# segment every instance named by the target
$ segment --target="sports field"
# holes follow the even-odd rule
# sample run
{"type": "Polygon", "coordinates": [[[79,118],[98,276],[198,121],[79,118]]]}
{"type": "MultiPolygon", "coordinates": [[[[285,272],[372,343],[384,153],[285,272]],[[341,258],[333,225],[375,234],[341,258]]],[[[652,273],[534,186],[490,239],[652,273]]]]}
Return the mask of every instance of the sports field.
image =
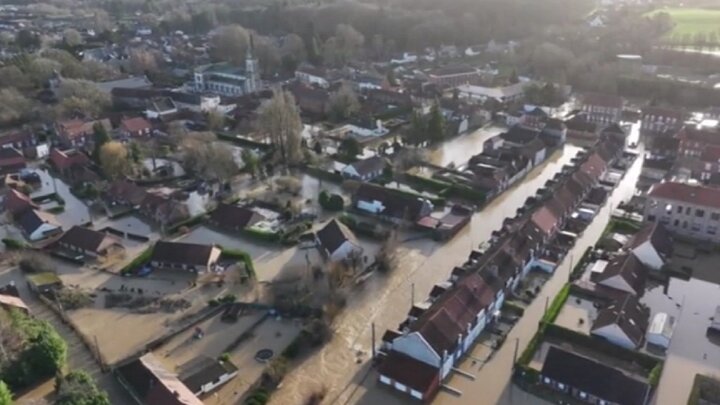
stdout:
{"type": "Polygon", "coordinates": [[[673,22],[674,26],[672,30],[666,34],[666,39],[679,39],[689,35],[693,37],[698,33],[703,33],[707,35],[713,32],[720,38],[720,8],[665,8],[652,11],[650,15],[661,12],[665,12],[669,14],[673,22]]]}

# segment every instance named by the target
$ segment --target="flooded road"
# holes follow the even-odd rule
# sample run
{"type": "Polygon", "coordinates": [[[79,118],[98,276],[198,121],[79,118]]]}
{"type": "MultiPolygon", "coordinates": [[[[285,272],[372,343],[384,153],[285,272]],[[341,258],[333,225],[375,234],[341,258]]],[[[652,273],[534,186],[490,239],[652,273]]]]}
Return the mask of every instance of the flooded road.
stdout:
{"type": "Polygon", "coordinates": [[[476,130],[468,134],[458,136],[451,140],[442,144],[430,152],[429,161],[434,164],[441,166],[446,166],[452,163],[457,167],[468,162],[471,157],[482,152],[483,143],[487,140],[497,135],[506,129],[498,126],[488,126],[476,130]]]}
{"type": "MultiPolygon", "coordinates": [[[[469,226],[444,245],[428,240],[420,240],[406,243],[398,250],[400,267],[388,276],[380,276],[369,279],[360,291],[354,292],[348,299],[348,307],[337,318],[334,325],[336,334],[332,341],[301,364],[287,376],[279,390],[272,396],[271,404],[302,404],[312,392],[327,389],[325,403],[340,404],[349,403],[392,404],[407,400],[384,389],[377,389],[374,373],[368,373],[371,342],[371,324],[376,323],[376,343],[387,328],[395,329],[400,322],[404,320],[411,305],[412,284],[415,288],[415,297],[418,302],[424,300],[433,285],[447,279],[452,267],[465,261],[471,249],[488,240],[492,231],[498,229],[507,216],[514,215],[517,208],[576,155],[581,148],[567,144],[564,149],[555,153],[547,162],[533,170],[522,183],[511,188],[487,205],[482,211],[475,214],[469,226]]],[[[494,379],[495,398],[499,397],[509,378],[509,372],[498,372],[494,379]]],[[[533,318],[525,322],[524,336],[530,336],[537,324],[536,314],[531,312],[533,318]]],[[[487,387],[479,379],[477,389],[484,391],[487,387]]],[[[503,350],[511,349],[512,344],[506,344],[503,350]]]]}

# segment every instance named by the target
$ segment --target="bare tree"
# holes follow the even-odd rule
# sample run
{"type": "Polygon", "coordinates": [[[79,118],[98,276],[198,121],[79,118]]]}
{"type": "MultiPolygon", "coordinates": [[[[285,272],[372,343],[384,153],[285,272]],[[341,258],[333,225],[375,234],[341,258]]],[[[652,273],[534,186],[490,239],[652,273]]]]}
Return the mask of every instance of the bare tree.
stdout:
{"type": "Polygon", "coordinates": [[[102,92],[91,82],[84,80],[64,80],[61,84],[58,90],[58,96],[60,101],[57,111],[59,115],[65,116],[77,112],[81,112],[88,115],[96,116],[110,105],[110,98],[108,94],[102,92]]]}
{"type": "Polygon", "coordinates": [[[354,91],[348,84],[343,84],[339,89],[331,94],[329,98],[329,112],[332,119],[336,121],[344,120],[350,118],[360,110],[360,104],[354,91]]]}
{"type": "Polygon", "coordinates": [[[80,45],[83,43],[83,39],[80,33],[76,30],[72,28],[67,28],[63,33],[63,40],[67,46],[71,47],[75,47],[80,45]]]}
{"type": "Polygon", "coordinates": [[[8,88],[0,90],[0,124],[5,125],[15,123],[28,117],[32,111],[33,104],[30,100],[14,88],[8,88]]]}
{"type": "Polygon", "coordinates": [[[273,97],[267,105],[263,107],[258,121],[260,130],[268,135],[277,148],[280,155],[279,157],[285,166],[299,162],[302,157],[301,148],[301,139],[302,123],[297,105],[294,98],[291,93],[281,90],[275,90],[273,97]]]}
{"type": "Polygon", "coordinates": [[[214,60],[225,61],[240,65],[244,62],[247,48],[249,43],[249,35],[246,29],[239,25],[235,24],[221,27],[215,31],[210,41],[210,53],[214,60]]]}
{"type": "Polygon", "coordinates": [[[221,144],[216,142],[216,138],[214,134],[207,132],[195,132],[183,136],[180,145],[181,156],[183,165],[188,172],[194,173],[202,177],[208,181],[216,181],[223,182],[228,180],[239,171],[239,169],[230,150],[221,144]]]}
{"type": "Polygon", "coordinates": [[[152,72],[158,70],[158,60],[155,53],[146,49],[135,48],[135,49],[130,50],[128,58],[128,67],[129,71],[135,74],[139,74],[147,72],[152,72]]]}

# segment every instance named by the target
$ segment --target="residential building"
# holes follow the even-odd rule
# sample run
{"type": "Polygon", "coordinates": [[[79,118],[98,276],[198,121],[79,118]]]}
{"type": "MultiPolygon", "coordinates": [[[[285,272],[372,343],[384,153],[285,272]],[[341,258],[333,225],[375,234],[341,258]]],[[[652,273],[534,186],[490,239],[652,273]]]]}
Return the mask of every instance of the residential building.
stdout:
{"type": "Polygon", "coordinates": [[[296,69],[295,74],[295,78],[302,83],[312,86],[318,86],[322,88],[326,88],[330,87],[330,83],[327,78],[327,73],[324,69],[318,68],[307,63],[303,63],[296,69]]]}
{"type": "Polygon", "coordinates": [[[24,153],[29,148],[34,148],[38,143],[37,139],[33,132],[22,130],[18,130],[0,135],[0,148],[13,148],[24,153]]]}
{"type": "Polygon", "coordinates": [[[710,147],[720,147],[720,131],[716,128],[699,128],[694,126],[686,125],[678,131],[675,137],[679,141],[678,148],[678,156],[693,157],[699,157],[710,147]]]}
{"type": "Polygon", "coordinates": [[[14,148],[7,147],[9,148],[0,148],[0,175],[3,175],[11,173],[15,173],[26,167],[27,165],[25,157],[19,151],[14,148]]]}
{"type": "Polygon", "coordinates": [[[63,248],[87,256],[94,257],[105,256],[114,252],[119,252],[124,249],[119,238],[105,233],[78,226],[74,226],[63,234],[61,238],[57,241],[58,245],[63,248]]]}
{"type": "Polygon", "coordinates": [[[259,67],[258,60],[253,56],[254,49],[252,36],[247,52],[244,70],[225,63],[221,64],[207,65],[196,69],[194,75],[194,90],[202,94],[206,92],[228,97],[237,97],[257,92],[261,86],[259,75],[259,67]]]}
{"type": "Polygon", "coordinates": [[[477,84],[481,78],[481,71],[475,67],[463,65],[453,65],[431,70],[427,74],[429,81],[440,88],[456,87],[461,85],[470,84],[477,84]]]}
{"type": "Polygon", "coordinates": [[[211,212],[209,219],[209,223],[220,228],[231,231],[241,231],[250,227],[259,222],[265,220],[264,216],[248,207],[241,206],[223,203],[220,203],[216,209],[211,212]]]}
{"type": "Polygon", "coordinates": [[[567,130],[567,137],[570,139],[593,142],[599,138],[599,125],[594,122],[590,121],[586,114],[576,114],[564,122],[567,130]]]}
{"type": "Polygon", "coordinates": [[[122,118],[118,131],[122,137],[128,138],[132,138],[145,137],[151,135],[152,131],[152,124],[143,117],[135,117],[131,118],[122,118]]]}
{"type": "Polygon", "coordinates": [[[627,294],[622,298],[613,302],[606,307],[599,310],[592,326],[591,335],[600,337],[618,346],[633,350],[637,349],[643,345],[649,321],[650,311],[638,301],[637,297],[631,294],[627,294]]]}
{"type": "Polygon", "coordinates": [[[357,161],[348,165],[341,171],[342,175],[348,178],[364,181],[370,181],[382,175],[387,163],[384,158],[377,156],[372,157],[357,161]]]}
{"type": "Polygon", "coordinates": [[[664,226],[657,222],[652,222],[643,226],[641,230],[632,237],[624,247],[625,249],[630,251],[640,262],[648,268],[654,270],[661,270],[664,265],[671,259],[673,251],[673,241],[671,236],[664,226]]]}
{"type": "Polygon", "coordinates": [[[597,124],[606,125],[620,122],[622,118],[622,113],[624,102],[621,97],[606,94],[590,93],[583,97],[581,109],[586,115],[589,121],[597,124]]]}
{"type": "Polygon", "coordinates": [[[158,97],[154,98],[147,103],[147,107],[144,113],[148,119],[160,119],[164,117],[170,116],[178,112],[178,108],[174,101],[169,97],[158,97]]]}
{"type": "Polygon", "coordinates": [[[75,149],[62,150],[55,148],[50,151],[49,157],[49,161],[53,168],[59,172],[63,177],[70,178],[76,178],[81,175],[86,169],[90,162],[90,160],[87,155],[75,149]]]}
{"type": "Polygon", "coordinates": [[[457,87],[460,97],[476,100],[481,102],[485,102],[490,100],[505,104],[521,100],[524,96],[524,87],[529,83],[518,83],[505,86],[493,87],[488,87],[469,84],[462,84],[457,87]]]}
{"type": "Polygon", "coordinates": [[[593,268],[594,272],[591,276],[592,281],[598,284],[631,294],[636,295],[643,295],[647,277],[647,269],[633,253],[623,253],[614,257],[608,262],[602,261],[598,261],[593,268]]]}
{"type": "Polygon", "coordinates": [[[19,291],[12,280],[10,283],[4,286],[0,286],[0,308],[3,308],[7,310],[17,310],[29,315],[30,309],[20,297],[19,291]]]}
{"type": "Polygon", "coordinates": [[[214,269],[221,255],[221,250],[217,246],[198,244],[162,241],[158,241],[154,246],[152,255],[150,259],[150,263],[154,268],[174,269],[178,269],[190,271],[196,273],[210,272],[214,269]]]}
{"type": "Polygon", "coordinates": [[[316,88],[300,83],[288,85],[288,90],[292,93],[298,106],[303,114],[308,115],[322,117],[328,112],[329,106],[330,93],[326,89],[316,88]]]}
{"type": "Polygon", "coordinates": [[[335,219],[333,219],[319,231],[316,234],[317,245],[322,254],[331,261],[335,262],[349,259],[362,253],[363,250],[352,232],[346,226],[335,219]]]}
{"type": "Polygon", "coordinates": [[[653,134],[662,133],[668,131],[678,131],[683,124],[687,116],[685,112],[681,110],[661,107],[648,106],[642,109],[641,122],[641,131],[653,134]]]}
{"type": "Polygon", "coordinates": [[[211,392],[232,379],[238,374],[238,369],[233,363],[228,360],[217,360],[207,357],[203,357],[198,360],[191,363],[193,364],[183,365],[179,377],[180,381],[196,396],[198,397],[211,392]]]}
{"type": "Polygon", "coordinates": [[[63,229],[53,214],[34,209],[28,209],[16,215],[15,219],[19,227],[23,232],[26,238],[31,241],[39,241],[61,233],[63,229]]]}
{"type": "Polygon", "coordinates": [[[100,125],[110,134],[112,127],[109,119],[95,120],[69,119],[71,120],[59,121],[55,123],[55,130],[61,144],[67,148],[82,147],[92,143],[95,131],[95,126],[100,125]]]}
{"type": "Polygon", "coordinates": [[[147,353],[139,358],[118,367],[116,372],[122,384],[139,404],[146,405],[203,405],[202,401],[184,384],[178,379],[177,375],[166,370],[158,359],[151,353],[147,353]]]}
{"type": "Polygon", "coordinates": [[[12,217],[29,209],[39,209],[39,206],[32,201],[29,196],[13,188],[8,188],[3,201],[3,207],[12,217]]]}
{"type": "Polygon", "coordinates": [[[720,189],[697,185],[693,185],[676,182],[665,182],[653,185],[648,192],[645,204],[644,217],[646,221],[662,223],[667,230],[675,234],[699,240],[706,240],[720,243],[720,235],[718,231],[720,227],[720,189]]]}
{"type": "Polygon", "coordinates": [[[579,353],[572,352],[567,349],[552,345],[548,350],[540,375],[540,382],[550,388],[590,404],[609,405],[645,405],[650,402],[652,389],[648,380],[579,353]]]}
{"type": "Polygon", "coordinates": [[[433,208],[432,204],[428,201],[419,197],[414,197],[385,188],[381,186],[363,182],[353,195],[353,204],[356,208],[365,212],[383,217],[395,222],[407,221],[414,222],[421,218],[430,214],[433,208]]]}

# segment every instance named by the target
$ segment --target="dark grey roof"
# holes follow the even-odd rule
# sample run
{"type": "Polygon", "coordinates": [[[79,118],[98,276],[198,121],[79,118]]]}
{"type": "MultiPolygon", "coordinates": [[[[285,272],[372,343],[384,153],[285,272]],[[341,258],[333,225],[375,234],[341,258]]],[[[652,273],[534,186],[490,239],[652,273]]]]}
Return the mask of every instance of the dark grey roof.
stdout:
{"type": "Polygon", "coordinates": [[[194,393],[198,393],[205,384],[216,381],[223,375],[235,373],[239,370],[234,364],[229,361],[221,361],[205,357],[180,374],[180,381],[194,393]]]}
{"type": "Polygon", "coordinates": [[[163,241],[159,241],[154,245],[151,261],[156,261],[166,263],[177,263],[191,265],[207,265],[210,259],[214,246],[209,245],[163,241]]]}
{"type": "Polygon", "coordinates": [[[655,250],[662,255],[666,259],[672,257],[673,247],[673,241],[670,234],[663,225],[657,222],[652,222],[647,224],[629,240],[626,247],[630,249],[634,249],[649,240],[655,250]]]}
{"type": "Polygon", "coordinates": [[[500,135],[504,141],[520,144],[526,144],[534,140],[538,137],[540,133],[538,130],[527,128],[517,125],[515,125],[506,132],[500,135]]]}
{"type": "Polygon", "coordinates": [[[74,226],[69,230],[60,238],[58,242],[78,247],[83,250],[97,252],[101,246],[107,235],[101,232],[78,226],[74,226]]]}
{"type": "Polygon", "coordinates": [[[644,290],[648,271],[646,267],[632,253],[625,253],[616,256],[610,261],[602,273],[598,274],[594,277],[594,282],[601,282],[619,275],[634,289],[637,294],[642,294],[644,290]]]}
{"type": "Polygon", "coordinates": [[[650,311],[638,302],[637,297],[628,293],[625,297],[598,311],[597,317],[592,328],[593,331],[616,323],[629,339],[630,338],[637,347],[641,344],[648,326],[650,311]]]}
{"type": "Polygon", "coordinates": [[[565,351],[555,346],[551,346],[546,357],[541,373],[543,377],[547,377],[607,401],[624,405],[644,405],[648,402],[650,390],[649,384],[631,376],[618,369],[613,368],[598,361],[565,351]]]}
{"type": "Polygon", "coordinates": [[[324,228],[317,232],[317,237],[323,249],[329,254],[333,253],[347,241],[350,241],[354,243],[355,238],[351,231],[334,219],[324,227],[324,228]]]}
{"type": "Polygon", "coordinates": [[[243,229],[256,223],[264,219],[264,217],[256,212],[246,207],[221,203],[210,215],[210,219],[220,227],[234,230],[239,229],[243,229]]]}
{"type": "Polygon", "coordinates": [[[378,156],[374,156],[369,158],[352,163],[352,168],[353,166],[360,176],[370,173],[375,172],[384,168],[386,164],[384,158],[378,156]]]}
{"type": "Polygon", "coordinates": [[[42,224],[47,223],[58,226],[57,222],[54,215],[33,209],[27,209],[17,217],[18,224],[26,233],[30,234],[40,227],[42,224]]]}

